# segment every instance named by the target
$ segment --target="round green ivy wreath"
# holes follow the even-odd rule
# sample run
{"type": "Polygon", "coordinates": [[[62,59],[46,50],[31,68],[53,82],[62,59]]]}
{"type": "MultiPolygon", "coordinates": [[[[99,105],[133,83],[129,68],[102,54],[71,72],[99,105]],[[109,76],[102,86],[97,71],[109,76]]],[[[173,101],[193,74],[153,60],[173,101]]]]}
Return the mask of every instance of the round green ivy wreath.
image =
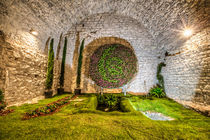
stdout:
{"type": "Polygon", "coordinates": [[[137,59],[135,55],[131,49],[120,44],[108,44],[98,48],[93,54],[90,59],[90,65],[89,74],[90,76],[96,83],[98,85],[105,88],[115,88],[120,87],[124,85],[132,79],[137,71],[137,59]]]}

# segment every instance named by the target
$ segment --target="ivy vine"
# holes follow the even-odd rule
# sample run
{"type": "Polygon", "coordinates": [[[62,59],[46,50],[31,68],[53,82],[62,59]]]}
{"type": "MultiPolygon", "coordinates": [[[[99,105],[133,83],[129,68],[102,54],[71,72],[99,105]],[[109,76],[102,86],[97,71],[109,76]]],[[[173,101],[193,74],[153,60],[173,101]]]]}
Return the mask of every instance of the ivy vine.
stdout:
{"type": "Polygon", "coordinates": [[[164,83],[164,79],[162,75],[161,74],[162,67],[165,67],[167,65],[163,62],[159,63],[161,64],[158,64],[157,70],[157,74],[158,84],[163,90],[164,92],[165,90],[164,83]]]}

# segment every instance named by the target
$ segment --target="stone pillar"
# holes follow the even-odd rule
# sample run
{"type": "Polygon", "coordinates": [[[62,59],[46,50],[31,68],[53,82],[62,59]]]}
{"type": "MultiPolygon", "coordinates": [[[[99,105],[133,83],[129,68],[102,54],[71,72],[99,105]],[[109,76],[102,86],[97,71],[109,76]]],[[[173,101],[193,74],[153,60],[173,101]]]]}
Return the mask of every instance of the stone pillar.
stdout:
{"type": "Polygon", "coordinates": [[[73,60],[72,73],[72,90],[73,92],[76,87],[76,84],[77,72],[78,58],[79,54],[78,49],[79,51],[80,39],[80,35],[79,34],[81,33],[77,32],[76,37],[75,48],[73,56],[73,60]]]}
{"type": "Polygon", "coordinates": [[[44,54],[48,56],[48,48],[51,37],[48,37],[48,38],[45,45],[44,54]]]}
{"type": "Polygon", "coordinates": [[[57,94],[57,89],[60,88],[60,82],[59,84],[60,78],[60,73],[61,69],[60,71],[61,66],[61,62],[60,61],[55,59],[54,62],[54,67],[53,74],[54,72],[53,83],[53,87],[52,88],[53,92],[53,96],[57,94]]]}
{"type": "Polygon", "coordinates": [[[60,51],[62,42],[62,37],[63,33],[61,33],[59,40],[58,46],[57,47],[56,56],[54,62],[54,66],[53,75],[54,73],[53,82],[53,86],[52,88],[53,92],[53,96],[57,94],[58,94],[58,88],[60,88],[60,78],[61,66],[61,62],[59,60],[60,51]]]}
{"type": "Polygon", "coordinates": [[[4,56],[3,52],[4,54],[4,44],[3,46],[4,41],[1,35],[0,36],[0,46],[1,44],[0,51],[0,89],[3,90],[5,89],[5,84],[6,74],[5,65],[5,61],[3,57],[4,56]]]}

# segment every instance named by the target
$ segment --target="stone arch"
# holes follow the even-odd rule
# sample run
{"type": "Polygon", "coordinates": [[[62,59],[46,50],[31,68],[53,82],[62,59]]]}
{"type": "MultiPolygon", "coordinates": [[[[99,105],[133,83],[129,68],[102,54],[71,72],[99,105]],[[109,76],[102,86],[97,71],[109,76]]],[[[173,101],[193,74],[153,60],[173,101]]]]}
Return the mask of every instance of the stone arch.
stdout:
{"type": "MultiPolygon", "coordinates": [[[[131,45],[125,44],[125,46],[131,46],[132,49],[138,59],[138,69],[142,70],[137,72],[137,76],[135,78],[128,87],[127,91],[138,94],[147,93],[150,88],[155,84],[156,80],[155,78],[156,72],[158,50],[153,37],[144,26],[140,22],[133,18],[128,16],[124,16],[117,14],[102,13],[100,14],[96,14],[89,16],[84,20],[80,23],[71,28],[68,33],[69,41],[69,46],[74,46],[76,39],[76,32],[80,32],[80,41],[85,38],[85,46],[86,46],[93,41],[100,38],[107,37],[114,37],[123,39],[127,41],[131,45]],[[107,23],[111,23],[107,25],[107,23]]],[[[72,66],[77,65],[76,63],[72,63],[73,57],[74,47],[68,49],[67,57],[68,63],[72,66]]],[[[93,81],[86,79],[86,84],[81,83],[81,88],[86,89],[86,87],[91,87],[93,81]]],[[[73,71],[74,78],[76,75],[76,71],[73,71]]],[[[82,90],[82,92],[87,93],[87,90],[82,90]]],[[[72,89],[74,89],[75,84],[73,84],[72,89]]],[[[72,83],[75,83],[75,77],[72,83]]],[[[106,40],[107,42],[111,42],[110,40],[106,40]]],[[[97,92],[96,90],[93,91],[97,92]]],[[[98,88],[93,88],[96,89],[98,88]]]]}

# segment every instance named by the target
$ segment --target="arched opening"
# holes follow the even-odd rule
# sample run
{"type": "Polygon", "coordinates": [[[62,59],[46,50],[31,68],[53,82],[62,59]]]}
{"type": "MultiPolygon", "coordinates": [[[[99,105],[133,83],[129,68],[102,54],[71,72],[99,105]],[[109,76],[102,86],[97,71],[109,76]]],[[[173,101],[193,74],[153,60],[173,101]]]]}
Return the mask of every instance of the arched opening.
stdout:
{"type": "MultiPolygon", "coordinates": [[[[108,48],[114,44],[118,44],[119,45],[117,49],[121,49],[124,47],[125,49],[130,51],[132,55],[135,60],[135,64],[134,65],[130,64],[133,66],[134,66],[136,71],[135,72],[133,71],[134,75],[136,73],[138,68],[137,65],[137,59],[133,48],[127,40],[116,37],[103,37],[94,40],[87,45],[86,46],[83,53],[84,58],[83,59],[82,80],[82,84],[81,85],[84,93],[92,93],[96,92],[101,89],[100,88],[99,86],[104,87],[105,92],[109,92],[116,93],[121,92],[121,87],[126,84],[134,77],[129,78],[130,80],[125,80],[124,83],[121,83],[115,81],[116,83],[116,85],[111,86],[111,84],[108,85],[110,86],[101,85],[100,86],[99,81],[96,80],[95,76],[91,76],[90,72],[91,68],[93,71],[93,62],[90,61],[92,60],[91,58],[94,54],[100,52],[100,48],[108,48]],[[108,89],[112,88],[111,89],[111,90],[108,89]],[[118,83],[118,87],[117,84],[118,83]]],[[[118,53],[124,53],[125,51],[121,50],[123,51],[118,53]]],[[[128,60],[126,61],[131,61],[129,60],[128,60]]],[[[126,68],[128,68],[127,65],[126,68]]]]}

